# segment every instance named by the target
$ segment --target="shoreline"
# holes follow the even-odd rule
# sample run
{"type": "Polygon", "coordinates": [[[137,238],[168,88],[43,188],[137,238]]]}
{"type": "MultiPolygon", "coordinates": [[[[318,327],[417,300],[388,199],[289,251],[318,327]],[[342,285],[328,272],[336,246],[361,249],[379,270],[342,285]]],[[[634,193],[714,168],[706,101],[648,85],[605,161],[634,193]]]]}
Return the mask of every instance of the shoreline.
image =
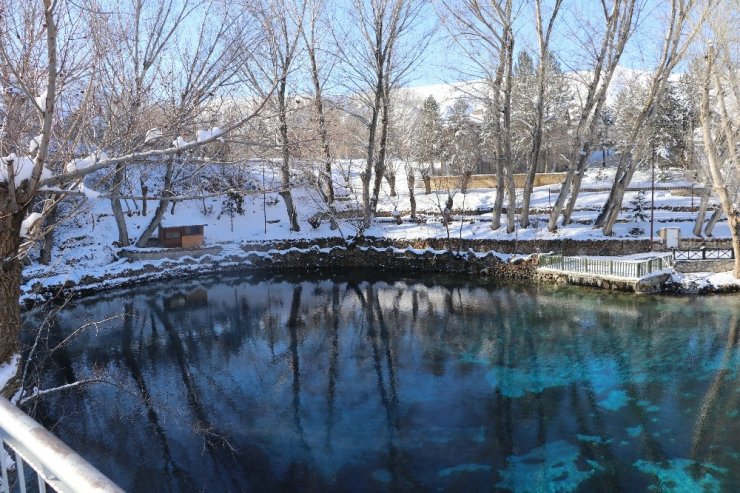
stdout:
{"type": "MultiPolygon", "coordinates": [[[[378,237],[367,237],[347,242],[338,238],[324,238],[313,240],[280,240],[221,244],[193,250],[173,249],[121,249],[116,260],[80,277],[70,273],[58,275],[44,275],[43,269],[37,269],[36,275],[24,276],[20,300],[25,309],[40,303],[71,296],[82,297],[101,291],[134,286],[147,282],[223,273],[284,271],[329,272],[350,269],[370,269],[407,274],[422,273],[444,273],[499,280],[526,280],[530,282],[557,284],[538,270],[539,253],[548,253],[542,247],[555,246],[552,240],[544,242],[511,242],[476,240],[451,240],[448,244],[451,248],[440,248],[445,242],[444,238],[392,240],[378,237]],[[482,248],[503,247],[507,252],[482,248]]],[[[701,295],[740,292],[740,282],[723,285],[702,281],[710,274],[700,273],[690,276],[673,272],[655,294],[680,295],[701,295]]],[[[642,240],[627,242],[620,240],[578,240],[562,239],[559,251],[595,255],[613,252],[610,243],[619,245],[618,252],[624,255],[643,253],[650,243],[642,240]]],[[[608,282],[606,286],[588,284],[597,289],[630,290],[608,282]]],[[[577,281],[566,280],[560,283],[579,285],[577,281]]]]}

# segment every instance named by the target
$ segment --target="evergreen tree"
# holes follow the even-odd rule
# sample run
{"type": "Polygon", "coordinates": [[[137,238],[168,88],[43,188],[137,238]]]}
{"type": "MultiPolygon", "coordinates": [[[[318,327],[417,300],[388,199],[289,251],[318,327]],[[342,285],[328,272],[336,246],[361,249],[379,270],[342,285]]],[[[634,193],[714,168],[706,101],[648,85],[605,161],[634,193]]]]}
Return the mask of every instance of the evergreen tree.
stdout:
{"type": "Polygon", "coordinates": [[[645,233],[640,224],[648,220],[647,207],[647,203],[644,190],[640,190],[630,202],[631,209],[630,218],[636,225],[630,230],[630,235],[637,236],[645,233]]]}
{"type": "Polygon", "coordinates": [[[531,56],[525,51],[520,51],[513,69],[512,94],[512,150],[517,166],[516,172],[525,172],[527,167],[526,159],[521,159],[530,152],[536,116],[537,95],[538,91],[535,64],[531,56]]]}
{"type": "Polygon", "coordinates": [[[415,144],[415,157],[418,162],[422,164],[424,170],[430,174],[433,170],[434,163],[440,159],[441,149],[440,142],[442,135],[442,119],[440,113],[439,105],[433,96],[429,96],[423,103],[420,120],[420,126],[415,144]]]}
{"type": "Polygon", "coordinates": [[[460,187],[462,192],[466,192],[469,176],[479,169],[481,158],[481,140],[478,126],[471,121],[470,114],[470,105],[464,100],[459,100],[454,104],[448,127],[452,135],[452,144],[450,148],[450,160],[453,173],[461,177],[460,187]]]}

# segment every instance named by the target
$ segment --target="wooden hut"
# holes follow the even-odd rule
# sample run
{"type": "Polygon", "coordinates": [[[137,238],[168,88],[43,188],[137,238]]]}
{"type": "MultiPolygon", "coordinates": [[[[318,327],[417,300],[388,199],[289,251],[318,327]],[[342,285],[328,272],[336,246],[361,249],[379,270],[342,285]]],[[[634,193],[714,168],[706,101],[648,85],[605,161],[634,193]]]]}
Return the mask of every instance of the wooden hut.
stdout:
{"type": "Polygon", "coordinates": [[[159,230],[159,238],[160,246],[167,248],[198,248],[203,246],[204,240],[204,225],[167,226],[160,225],[159,230]]]}

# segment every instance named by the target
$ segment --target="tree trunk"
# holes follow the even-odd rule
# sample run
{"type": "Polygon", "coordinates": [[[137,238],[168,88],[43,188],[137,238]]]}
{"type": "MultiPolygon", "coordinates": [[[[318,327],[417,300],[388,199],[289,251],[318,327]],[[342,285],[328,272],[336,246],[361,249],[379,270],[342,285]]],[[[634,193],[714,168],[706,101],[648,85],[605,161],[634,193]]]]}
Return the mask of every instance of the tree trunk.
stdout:
{"type": "Polygon", "coordinates": [[[410,217],[415,220],[416,218],[416,202],[414,190],[415,180],[415,176],[413,170],[409,170],[407,173],[407,181],[409,193],[409,198],[411,214],[410,217]]]}
{"type": "Polygon", "coordinates": [[[460,190],[463,194],[467,193],[470,179],[472,175],[472,174],[469,170],[465,170],[462,174],[461,176],[460,183],[460,190]]]}
{"type": "Polygon", "coordinates": [[[373,191],[371,201],[371,210],[373,215],[377,210],[382,180],[386,173],[386,164],[385,162],[387,150],[387,143],[389,122],[390,102],[389,100],[390,96],[388,88],[385,88],[382,97],[382,101],[381,132],[378,153],[374,169],[374,178],[373,191]]]}
{"type": "Polygon", "coordinates": [[[136,247],[141,248],[145,248],[154,232],[155,232],[161,223],[170,201],[168,198],[172,196],[172,179],[174,171],[174,163],[175,157],[171,156],[168,160],[165,174],[163,187],[158,206],[152,219],[145,230],[136,242],[136,247]]]}
{"type": "MultiPolygon", "coordinates": [[[[128,230],[121,204],[121,199],[115,197],[111,199],[111,205],[118,231],[118,242],[120,247],[126,247],[130,245],[128,230]]],[[[114,175],[114,183],[111,189],[111,194],[114,195],[120,195],[119,194],[124,177],[125,164],[117,164],[114,175]]]]}
{"type": "Polygon", "coordinates": [[[388,182],[390,189],[389,193],[390,197],[397,197],[396,186],[396,176],[395,172],[391,170],[387,170],[385,174],[386,181],[388,182]]]}
{"type": "MultiPolygon", "coordinates": [[[[21,324],[20,309],[20,292],[22,263],[18,255],[21,241],[20,236],[21,224],[25,214],[25,207],[15,212],[0,215],[0,364],[7,363],[11,360],[12,356],[19,352],[19,341],[21,324]]],[[[2,211],[9,211],[9,207],[3,204],[2,211]]]]}
{"type": "Polygon", "coordinates": [[[720,206],[715,209],[709,220],[706,225],[704,233],[706,237],[713,237],[713,230],[716,224],[722,216],[722,207],[720,206]]]}
{"type": "Polygon", "coordinates": [[[571,196],[569,208],[570,212],[567,219],[569,222],[579,193],[581,178],[576,181],[577,188],[573,187],[576,175],[585,173],[588,156],[595,132],[597,121],[606,98],[606,93],[627,42],[632,33],[632,20],[634,12],[634,0],[623,2],[614,2],[611,13],[605,17],[606,21],[605,32],[596,61],[593,66],[593,77],[587,89],[587,93],[573,141],[566,175],[548,221],[548,230],[554,232],[557,228],[557,221],[569,196],[571,196]]]}
{"type": "Polygon", "coordinates": [[[278,93],[278,115],[280,127],[279,128],[281,143],[282,162],[281,165],[281,190],[279,194],[283,199],[286,206],[286,210],[290,225],[290,231],[299,232],[300,228],[296,209],[294,205],[291,192],[290,173],[290,153],[288,135],[286,93],[287,81],[285,75],[280,81],[278,93]]]}
{"type": "Polygon", "coordinates": [[[146,218],[147,212],[147,199],[148,187],[145,183],[143,179],[141,181],[142,204],[142,216],[146,218]]]}
{"type": "Polygon", "coordinates": [[[511,101],[513,60],[514,42],[513,34],[509,26],[506,35],[506,56],[503,115],[504,158],[507,167],[506,176],[506,187],[508,196],[507,217],[507,233],[512,233],[516,228],[515,220],[516,206],[516,194],[514,178],[514,165],[511,147],[511,101]]]}
{"type": "Polygon", "coordinates": [[[590,144],[588,141],[582,150],[578,159],[577,170],[573,176],[570,197],[565,207],[562,212],[563,215],[561,223],[564,227],[572,223],[572,215],[575,209],[576,202],[579,195],[584,174],[585,174],[589,158],[591,154],[590,144]]]}
{"type": "Polygon", "coordinates": [[[422,179],[424,184],[425,190],[425,194],[431,194],[432,191],[431,186],[431,177],[430,175],[425,173],[426,174],[422,174],[422,179]]]}
{"type": "MultiPolygon", "coordinates": [[[[711,118],[709,97],[714,61],[714,48],[710,47],[707,57],[706,77],[702,89],[702,97],[700,109],[700,114],[705,152],[714,189],[720,200],[721,206],[725,214],[732,237],[732,243],[735,260],[733,274],[736,278],[740,278],[740,212],[729,191],[723,175],[715,141],[711,129],[711,118]]],[[[734,133],[726,109],[723,90],[718,74],[714,73],[717,96],[720,109],[722,130],[727,141],[729,165],[735,167],[739,165],[735,148],[736,142],[734,133]]]]}
{"type": "Polygon", "coordinates": [[[702,230],[704,227],[704,223],[708,205],[709,200],[711,193],[711,187],[707,184],[704,188],[700,197],[700,203],[699,208],[696,219],[695,225],[693,229],[693,235],[696,237],[700,237],[702,234],[702,230]]]}
{"type": "Polygon", "coordinates": [[[537,85],[538,89],[532,148],[530,155],[529,167],[523,191],[521,219],[520,223],[523,228],[529,227],[530,223],[529,219],[531,196],[540,160],[542,138],[544,122],[544,106],[546,75],[546,60],[548,53],[549,41],[558,11],[562,2],[558,0],[555,4],[546,30],[543,28],[541,6],[541,0],[537,0],[535,4],[539,51],[539,64],[537,74],[537,85]]]}
{"type": "Polygon", "coordinates": [[[506,52],[502,48],[499,63],[496,73],[496,77],[493,83],[493,105],[496,112],[496,116],[494,120],[495,146],[496,174],[496,194],[492,213],[491,230],[497,230],[500,228],[501,215],[503,204],[505,186],[504,167],[504,156],[502,140],[500,114],[501,102],[501,85],[503,80],[506,52]]]}
{"type": "Polygon", "coordinates": [[[314,106],[318,117],[319,129],[319,134],[321,141],[321,145],[324,156],[324,168],[319,178],[319,189],[326,204],[329,208],[330,226],[331,230],[336,230],[338,226],[336,219],[336,209],[334,204],[335,194],[333,186],[332,163],[332,157],[329,142],[323,103],[322,91],[315,49],[309,44],[308,52],[311,64],[312,78],[315,94],[314,106]]]}
{"type": "Polygon", "coordinates": [[[372,178],[373,166],[375,162],[375,151],[378,121],[381,105],[383,87],[384,75],[381,68],[381,72],[377,76],[374,98],[374,103],[372,109],[371,119],[368,126],[369,134],[368,134],[367,157],[365,169],[361,175],[364,213],[364,227],[366,228],[370,226],[371,219],[373,212],[370,195],[370,183],[372,178]]]}
{"type": "MultiPolygon", "coordinates": [[[[45,212],[46,220],[45,233],[43,239],[43,243],[41,248],[40,263],[44,265],[49,265],[51,261],[54,241],[54,233],[58,217],[57,203],[55,203],[45,212]]],[[[55,197],[50,198],[50,200],[54,201],[55,197]]]]}

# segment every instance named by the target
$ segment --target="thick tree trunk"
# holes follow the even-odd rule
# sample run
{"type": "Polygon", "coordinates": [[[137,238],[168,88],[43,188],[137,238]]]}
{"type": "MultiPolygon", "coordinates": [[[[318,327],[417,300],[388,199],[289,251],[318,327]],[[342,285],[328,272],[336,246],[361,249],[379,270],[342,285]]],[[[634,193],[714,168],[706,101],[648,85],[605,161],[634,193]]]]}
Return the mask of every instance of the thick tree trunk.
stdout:
{"type": "Polygon", "coordinates": [[[422,173],[422,178],[424,185],[425,190],[425,194],[431,194],[432,191],[431,186],[431,176],[428,174],[424,173],[423,175],[422,173]]]}
{"type": "Polygon", "coordinates": [[[384,75],[382,72],[378,76],[375,91],[371,117],[368,127],[369,132],[368,136],[367,155],[365,170],[361,175],[364,215],[364,228],[369,227],[373,213],[370,191],[370,183],[372,178],[373,166],[375,163],[375,152],[378,122],[381,106],[384,75]]]}
{"type": "Polygon", "coordinates": [[[508,196],[507,215],[507,233],[512,233],[516,228],[515,218],[516,208],[516,194],[514,178],[514,165],[511,144],[511,101],[513,60],[514,42],[513,34],[509,28],[506,34],[507,41],[505,42],[506,50],[506,57],[504,93],[503,118],[504,155],[507,168],[506,173],[506,187],[508,196]]]}
{"type": "Polygon", "coordinates": [[[713,230],[722,215],[722,207],[720,206],[715,209],[709,220],[706,225],[704,232],[705,236],[709,237],[713,237],[713,230]]]}
{"type": "Polygon", "coordinates": [[[379,197],[383,178],[386,173],[386,162],[388,130],[389,127],[390,97],[389,91],[386,87],[382,96],[382,101],[381,132],[378,153],[374,169],[374,178],[373,191],[371,201],[371,209],[372,215],[376,213],[379,201],[379,197]]]}
{"type": "Polygon", "coordinates": [[[171,156],[168,160],[165,174],[163,187],[158,206],[152,219],[136,243],[136,247],[141,248],[145,248],[154,232],[155,232],[161,223],[170,201],[168,198],[172,196],[172,179],[174,171],[174,165],[175,157],[171,156]]]}
{"type": "Polygon", "coordinates": [[[733,274],[736,278],[740,278],[740,211],[734,201],[737,196],[731,195],[722,172],[722,168],[711,126],[711,117],[709,97],[712,75],[714,77],[721,118],[721,130],[727,140],[728,148],[728,159],[730,167],[736,167],[740,165],[736,151],[736,139],[726,108],[723,89],[719,76],[715,71],[714,65],[714,49],[710,47],[707,57],[706,77],[702,89],[702,97],[700,109],[700,114],[705,152],[714,189],[719,198],[721,206],[725,214],[732,237],[732,243],[735,260],[733,274]]]}
{"type": "MultiPolygon", "coordinates": [[[[0,364],[9,362],[12,356],[19,352],[19,341],[21,322],[19,301],[20,297],[21,274],[22,266],[21,261],[18,256],[20,244],[20,233],[21,225],[25,212],[25,209],[14,212],[0,215],[0,364]]],[[[2,207],[1,211],[6,211],[10,208],[2,207]]]]}
{"type": "MultiPolygon", "coordinates": [[[[126,247],[130,245],[129,235],[124,213],[122,209],[121,198],[111,198],[111,206],[117,227],[118,231],[118,242],[120,247],[126,247]]],[[[111,189],[111,194],[118,195],[123,182],[125,165],[119,163],[116,167],[114,175],[114,183],[111,189]]]]}
{"type": "Polygon", "coordinates": [[[397,197],[396,184],[396,176],[395,172],[391,170],[386,170],[385,177],[390,189],[389,192],[390,197],[397,197]]]}
{"type": "Polygon", "coordinates": [[[516,227],[516,222],[515,218],[516,210],[516,194],[515,183],[513,175],[513,169],[509,169],[506,175],[507,203],[507,233],[511,233],[515,231],[516,227]]]}
{"type": "Polygon", "coordinates": [[[415,176],[413,170],[409,170],[407,173],[407,182],[409,193],[409,198],[411,214],[411,219],[416,219],[416,207],[417,207],[414,190],[415,180],[415,176]]]}
{"type": "Polygon", "coordinates": [[[499,63],[496,73],[496,77],[493,83],[493,105],[496,112],[496,116],[494,120],[495,146],[496,174],[496,195],[492,213],[491,230],[498,230],[500,227],[501,216],[503,204],[505,187],[504,161],[504,154],[502,142],[502,133],[500,116],[501,100],[501,85],[503,81],[506,51],[502,48],[499,63]]]}
{"type": "MultiPolygon", "coordinates": [[[[56,224],[58,219],[58,213],[57,204],[54,204],[49,207],[48,211],[45,211],[46,221],[45,230],[40,255],[40,263],[44,265],[49,265],[51,261],[54,241],[54,232],[56,228],[56,224]]],[[[51,198],[50,200],[55,200],[55,198],[51,198]]]]}
{"type": "Polygon", "coordinates": [[[578,159],[577,170],[572,179],[571,192],[570,197],[565,207],[562,212],[562,218],[561,223],[564,227],[572,223],[572,217],[579,194],[584,174],[585,174],[589,158],[591,154],[590,144],[588,141],[582,150],[578,159]]]}
{"type": "Polygon", "coordinates": [[[498,230],[500,227],[501,216],[505,191],[505,181],[504,164],[501,155],[499,154],[496,159],[496,177],[497,181],[496,186],[496,195],[493,206],[491,228],[493,230],[498,230]]]}
{"type": "Polygon", "coordinates": [[[296,232],[300,231],[300,227],[298,220],[297,212],[292,198],[290,174],[290,145],[288,137],[287,107],[286,100],[286,96],[287,80],[285,75],[280,81],[278,93],[278,113],[281,150],[282,157],[281,170],[281,190],[279,194],[283,199],[290,224],[290,230],[296,232]]]}
{"type": "Polygon", "coordinates": [[[710,196],[711,196],[711,187],[707,184],[704,188],[700,197],[700,202],[699,209],[697,215],[695,224],[692,232],[695,237],[701,237],[703,228],[710,196]]]}
{"type": "Polygon", "coordinates": [[[308,52],[311,64],[312,78],[315,94],[314,106],[318,117],[319,129],[322,150],[324,155],[324,168],[319,177],[319,187],[322,197],[329,209],[330,226],[332,230],[338,229],[338,225],[336,219],[336,209],[334,204],[335,194],[333,185],[332,162],[333,161],[330,148],[322,95],[322,90],[315,50],[309,43],[309,48],[308,52]]]}

